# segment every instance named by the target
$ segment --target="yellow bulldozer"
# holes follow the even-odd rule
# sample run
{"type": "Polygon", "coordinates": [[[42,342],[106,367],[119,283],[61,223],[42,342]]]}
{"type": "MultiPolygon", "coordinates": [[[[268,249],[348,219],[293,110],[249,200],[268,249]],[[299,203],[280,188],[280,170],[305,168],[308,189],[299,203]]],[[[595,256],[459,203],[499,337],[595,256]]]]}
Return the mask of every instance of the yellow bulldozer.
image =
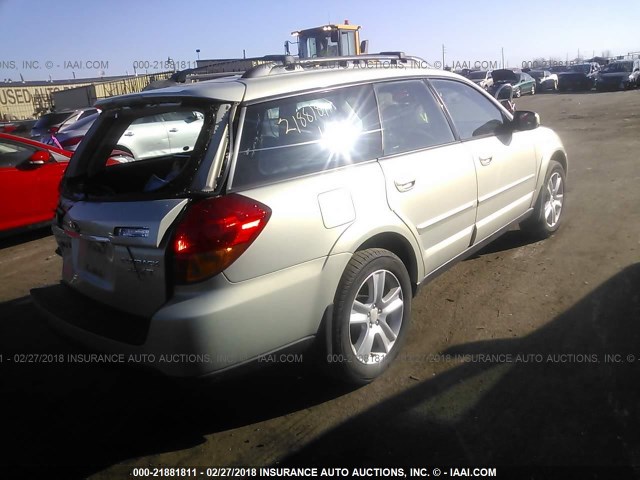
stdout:
{"type": "Polygon", "coordinates": [[[347,19],[343,24],[329,24],[325,25],[292,32],[292,36],[296,37],[298,41],[285,41],[285,53],[290,56],[290,44],[298,44],[298,58],[303,59],[321,57],[350,56],[366,54],[368,50],[368,40],[360,41],[360,37],[359,32],[361,27],[358,25],[351,25],[347,19]]]}

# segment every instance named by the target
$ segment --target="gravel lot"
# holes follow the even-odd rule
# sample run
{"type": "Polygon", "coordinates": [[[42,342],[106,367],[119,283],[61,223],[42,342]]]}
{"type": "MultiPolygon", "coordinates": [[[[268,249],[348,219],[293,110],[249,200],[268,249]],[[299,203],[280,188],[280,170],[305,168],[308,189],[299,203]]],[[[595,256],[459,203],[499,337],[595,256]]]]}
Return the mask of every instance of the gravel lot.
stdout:
{"type": "Polygon", "coordinates": [[[66,478],[129,478],[131,466],[263,466],[268,465],[413,466],[640,466],[640,299],[640,91],[604,93],[540,94],[517,99],[517,109],[539,111],[543,124],[554,128],[564,141],[570,163],[565,223],[557,235],[546,241],[533,243],[516,229],[428,285],[415,297],[409,341],[390,371],[366,388],[351,390],[330,383],[304,367],[273,367],[245,377],[211,384],[178,383],[125,368],[96,364],[27,362],[30,353],[65,354],[82,351],[51,333],[30,302],[29,288],[58,282],[61,262],[54,253],[55,243],[46,230],[0,240],[0,390],[4,407],[0,464],[18,469],[62,469],[66,478]]]}

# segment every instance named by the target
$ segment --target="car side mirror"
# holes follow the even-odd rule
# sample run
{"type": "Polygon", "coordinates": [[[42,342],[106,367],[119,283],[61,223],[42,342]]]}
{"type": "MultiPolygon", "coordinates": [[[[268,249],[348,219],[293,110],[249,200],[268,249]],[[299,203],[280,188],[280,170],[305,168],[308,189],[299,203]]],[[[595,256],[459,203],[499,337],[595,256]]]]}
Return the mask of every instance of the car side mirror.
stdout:
{"type": "Polygon", "coordinates": [[[34,166],[38,166],[43,165],[51,159],[50,155],[48,151],[44,150],[38,150],[31,155],[27,161],[28,165],[34,166]]]}
{"type": "Polygon", "coordinates": [[[539,115],[535,112],[529,111],[514,111],[513,125],[515,130],[522,131],[532,130],[539,127],[540,123],[540,119],[539,115]]]}

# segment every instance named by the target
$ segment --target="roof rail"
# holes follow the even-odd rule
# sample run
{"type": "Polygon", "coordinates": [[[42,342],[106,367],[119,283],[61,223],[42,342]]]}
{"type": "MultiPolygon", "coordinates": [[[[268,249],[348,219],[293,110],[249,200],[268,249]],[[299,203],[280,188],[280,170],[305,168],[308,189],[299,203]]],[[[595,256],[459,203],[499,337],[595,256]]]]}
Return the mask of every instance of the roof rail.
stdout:
{"type": "Polygon", "coordinates": [[[329,64],[337,64],[345,67],[351,64],[356,65],[362,63],[388,61],[394,64],[399,63],[415,62],[428,65],[428,63],[419,57],[410,56],[406,56],[404,52],[396,51],[391,52],[383,52],[376,54],[367,54],[348,56],[322,57],[299,59],[289,55],[274,55],[263,57],[266,60],[272,60],[271,62],[256,66],[249,69],[243,74],[242,78],[252,78],[269,75],[274,68],[281,67],[289,71],[298,70],[304,67],[319,66],[329,64]]]}

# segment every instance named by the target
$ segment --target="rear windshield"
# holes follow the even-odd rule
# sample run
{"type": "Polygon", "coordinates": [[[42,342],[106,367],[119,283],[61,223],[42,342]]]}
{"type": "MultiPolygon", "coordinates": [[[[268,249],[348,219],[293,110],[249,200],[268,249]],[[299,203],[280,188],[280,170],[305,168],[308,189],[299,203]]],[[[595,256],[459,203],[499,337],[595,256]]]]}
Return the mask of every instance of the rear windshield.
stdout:
{"type": "Polygon", "coordinates": [[[381,155],[381,136],[378,112],[372,87],[368,85],[298,96],[251,106],[247,108],[237,160],[232,182],[232,189],[267,183],[374,159],[381,155]]]}
{"type": "Polygon", "coordinates": [[[485,71],[477,71],[479,72],[474,72],[470,73],[468,78],[473,79],[485,79],[487,76],[487,72],[485,71]]]}
{"type": "Polygon", "coordinates": [[[146,194],[184,189],[193,177],[213,135],[228,113],[229,105],[186,106],[165,104],[133,109],[127,108],[100,113],[96,127],[91,130],[74,156],[64,186],[66,192],[98,197],[107,197],[146,194]]]}
{"type": "Polygon", "coordinates": [[[97,119],[100,113],[95,113],[90,115],[75,122],[68,124],[64,130],[88,129],[97,119]]]}
{"type": "Polygon", "coordinates": [[[632,72],[632,62],[614,62],[606,66],[603,70],[604,73],[621,72],[632,72]]]}
{"type": "Polygon", "coordinates": [[[59,113],[51,113],[43,115],[40,119],[38,119],[33,128],[45,128],[61,123],[68,118],[74,113],[72,112],[61,112],[59,113]]]}

